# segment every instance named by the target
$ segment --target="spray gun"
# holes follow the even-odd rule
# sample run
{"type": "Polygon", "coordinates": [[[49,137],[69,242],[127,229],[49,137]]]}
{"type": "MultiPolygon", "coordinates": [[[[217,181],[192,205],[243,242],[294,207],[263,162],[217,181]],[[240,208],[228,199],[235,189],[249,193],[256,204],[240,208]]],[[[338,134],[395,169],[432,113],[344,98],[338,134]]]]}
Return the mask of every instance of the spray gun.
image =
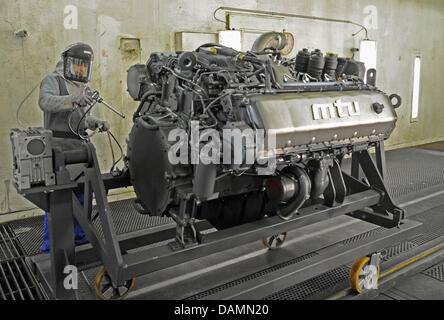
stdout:
{"type": "Polygon", "coordinates": [[[97,90],[91,93],[90,96],[94,101],[93,103],[89,105],[91,109],[96,103],[101,103],[107,107],[109,109],[124,119],[125,117],[125,115],[120,112],[113,107],[101,98],[99,93],[97,90]]]}
{"type": "MultiPolygon", "coordinates": [[[[77,127],[75,131],[71,125],[71,121],[73,113],[74,113],[75,109],[71,112],[68,118],[68,124],[70,129],[72,133],[85,140],[93,136],[96,132],[96,131],[93,133],[89,135],[83,136],[80,132],[80,128],[82,121],[85,117],[92,109],[96,104],[97,103],[101,103],[103,104],[109,109],[115,113],[119,116],[124,119],[125,115],[120,112],[113,107],[101,98],[99,93],[97,90],[93,92],[92,92],[87,88],[85,92],[88,96],[92,98],[93,102],[88,105],[87,106],[87,110],[83,115],[77,125],[77,127]]],[[[107,131],[108,129],[104,130],[100,127],[97,128],[102,131],[107,131]]]]}

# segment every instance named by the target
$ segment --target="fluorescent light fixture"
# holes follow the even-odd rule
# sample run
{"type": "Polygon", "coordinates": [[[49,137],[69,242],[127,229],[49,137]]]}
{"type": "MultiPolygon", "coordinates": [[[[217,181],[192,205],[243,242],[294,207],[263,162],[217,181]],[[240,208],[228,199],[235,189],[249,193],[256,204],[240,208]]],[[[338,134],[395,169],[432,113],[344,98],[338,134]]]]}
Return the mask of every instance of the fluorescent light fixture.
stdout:
{"type": "Polygon", "coordinates": [[[224,31],[219,31],[219,43],[225,46],[230,47],[238,51],[242,51],[242,31],[240,30],[222,30],[224,31]]]}
{"type": "Polygon", "coordinates": [[[412,111],[411,115],[412,119],[414,119],[418,118],[419,108],[419,102],[420,86],[421,64],[421,58],[420,56],[416,56],[414,61],[414,65],[413,86],[413,90],[412,107],[412,111]]]}
{"type": "MultiPolygon", "coordinates": [[[[360,61],[364,63],[366,68],[366,70],[372,69],[376,69],[377,54],[377,50],[376,41],[368,40],[362,40],[360,43],[360,61]]],[[[366,78],[365,76],[365,80],[366,82],[366,78]]]]}

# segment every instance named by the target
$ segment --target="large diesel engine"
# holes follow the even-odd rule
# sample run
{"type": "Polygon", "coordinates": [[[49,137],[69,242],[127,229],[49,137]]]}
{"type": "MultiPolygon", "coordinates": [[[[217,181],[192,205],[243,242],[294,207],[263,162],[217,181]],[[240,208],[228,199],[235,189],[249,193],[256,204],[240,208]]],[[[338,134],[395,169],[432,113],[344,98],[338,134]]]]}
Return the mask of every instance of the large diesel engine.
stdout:
{"type": "Polygon", "coordinates": [[[219,230],[274,215],[290,220],[301,207],[326,201],[324,194],[332,179],[329,169],[339,165],[345,155],[361,150],[366,150],[389,137],[395,127],[397,118],[391,98],[373,86],[376,70],[369,72],[367,84],[363,82],[364,72],[362,63],[349,59],[342,59],[332,54],[324,55],[319,51],[300,50],[296,58],[290,60],[282,58],[277,45],[252,52],[242,52],[217,44],[204,44],[192,52],[153,53],[146,64],[133,65],[128,71],[128,92],[139,105],[133,117],[134,125],[127,141],[128,148],[126,161],[137,197],[136,206],[139,212],[159,216],[172,216],[178,224],[204,218],[219,230]],[[254,160],[248,154],[254,150],[254,160]],[[240,140],[234,133],[241,133],[240,140]]]}

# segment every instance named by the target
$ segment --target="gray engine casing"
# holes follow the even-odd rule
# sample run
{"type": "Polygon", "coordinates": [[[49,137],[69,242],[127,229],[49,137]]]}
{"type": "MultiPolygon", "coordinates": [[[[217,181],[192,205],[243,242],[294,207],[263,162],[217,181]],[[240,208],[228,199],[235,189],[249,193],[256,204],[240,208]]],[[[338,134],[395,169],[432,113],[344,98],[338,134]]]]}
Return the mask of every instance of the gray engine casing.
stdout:
{"type": "Polygon", "coordinates": [[[397,116],[387,95],[378,91],[351,91],[347,92],[316,92],[260,95],[250,96],[250,113],[257,128],[265,129],[266,134],[276,134],[276,154],[280,154],[289,149],[301,146],[322,143],[328,143],[343,142],[348,145],[355,139],[366,141],[387,139],[395,128],[397,116]],[[375,103],[385,106],[378,114],[374,107],[375,103]]]}
{"type": "Polygon", "coordinates": [[[25,190],[37,185],[42,184],[46,186],[55,185],[55,176],[53,166],[52,146],[51,142],[52,136],[52,131],[40,127],[36,127],[25,131],[15,128],[10,130],[10,136],[12,145],[13,157],[13,181],[19,190],[25,190]]]}
{"type": "Polygon", "coordinates": [[[342,72],[341,77],[323,76],[317,79],[297,70],[297,62],[293,59],[287,61],[274,52],[266,55],[239,51],[209,42],[191,52],[153,53],[145,65],[134,65],[128,73],[128,89],[133,99],[140,102],[133,116],[134,125],[128,138],[127,165],[135,191],[144,213],[159,216],[176,216],[189,210],[196,219],[208,219],[218,230],[260,219],[265,215],[278,214],[285,219],[306,204],[320,201],[331,181],[329,172],[345,155],[369,149],[389,138],[396,125],[397,117],[390,98],[370,83],[366,83],[354,73],[342,72]],[[193,163],[191,150],[203,151],[204,157],[210,157],[208,145],[218,141],[222,143],[214,148],[223,152],[216,154],[214,163],[193,163]],[[181,145],[184,149],[177,148],[176,141],[168,141],[169,133],[177,129],[182,132],[181,145]],[[172,164],[168,156],[171,150],[174,156],[185,159],[178,164],[172,164]],[[197,121],[199,140],[196,145],[191,137],[197,121]]]}

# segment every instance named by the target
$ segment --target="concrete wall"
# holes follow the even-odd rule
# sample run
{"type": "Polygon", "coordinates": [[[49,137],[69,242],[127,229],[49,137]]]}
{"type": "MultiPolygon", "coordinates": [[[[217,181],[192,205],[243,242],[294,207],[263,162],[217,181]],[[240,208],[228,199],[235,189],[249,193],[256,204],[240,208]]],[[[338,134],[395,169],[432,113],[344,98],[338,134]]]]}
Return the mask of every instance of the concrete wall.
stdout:
{"type": "MultiPolygon", "coordinates": [[[[3,111],[0,120],[0,146],[3,151],[0,156],[0,213],[29,209],[33,206],[16,194],[11,184],[11,149],[9,139],[9,129],[16,126],[15,113],[17,106],[28,92],[47,74],[52,72],[63,48],[74,41],[87,42],[94,47],[96,55],[91,88],[99,90],[105,99],[129,116],[126,120],[121,120],[105,108],[97,107],[94,113],[110,122],[114,132],[125,149],[125,139],[131,127],[131,115],[137,106],[126,93],[126,70],[132,64],[146,61],[151,51],[169,51],[175,49],[175,33],[180,31],[215,32],[224,28],[224,24],[214,20],[213,11],[220,6],[226,6],[345,19],[363,23],[368,15],[364,11],[365,6],[374,5],[378,10],[378,29],[369,30],[370,38],[378,41],[378,86],[386,92],[400,94],[403,99],[402,109],[398,109],[399,120],[397,129],[388,143],[392,148],[435,141],[444,139],[444,114],[441,110],[444,95],[438,78],[444,69],[444,0],[356,0],[275,0],[161,0],[43,0],[39,1],[19,0],[0,0],[0,37],[2,45],[0,49],[1,74],[0,99],[3,111]],[[413,57],[416,52],[421,52],[423,61],[419,119],[416,123],[410,123],[413,57]],[[78,26],[76,30],[64,28],[65,13],[64,9],[68,4],[78,7],[78,26]],[[125,51],[125,41],[121,38],[140,38],[140,50],[125,51]],[[31,36],[23,39],[14,36],[14,32],[23,28],[30,32],[31,36]]],[[[353,38],[351,34],[357,31],[356,27],[327,22],[288,19],[274,20],[263,18],[233,16],[232,23],[239,27],[261,29],[284,28],[296,35],[296,51],[303,47],[318,47],[324,51],[333,51],[350,56],[350,48],[358,46],[363,33],[353,38]]],[[[24,105],[20,118],[27,125],[32,126],[42,124],[42,115],[37,103],[38,89],[24,105]]],[[[94,137],[104,171],[110,167],[110,152],[105,135],[94,137]]]]}

